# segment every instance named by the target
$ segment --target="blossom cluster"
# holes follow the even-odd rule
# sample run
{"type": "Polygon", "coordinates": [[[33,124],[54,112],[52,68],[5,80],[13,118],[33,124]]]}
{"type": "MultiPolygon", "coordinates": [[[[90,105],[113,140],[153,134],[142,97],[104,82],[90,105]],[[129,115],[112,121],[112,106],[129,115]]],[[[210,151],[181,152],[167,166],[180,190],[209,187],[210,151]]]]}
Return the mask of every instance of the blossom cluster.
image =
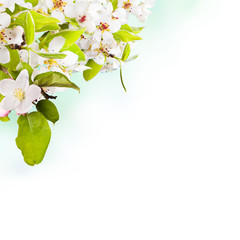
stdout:
{"type": "MultiPolygon", "coordinates": [[[[79,91],[79,87],[69,79],[74,72],[83,72],[83,77],[87,81],[93,78],[99,73],[119,69],[122,73],[122,63],[132,60],[135,56],[130,57],[131,49],[135,42],[142,39],[138,35],[144,27],[130,27],[131,16],[135,17],[141,22],[145,22],[151,13],[149,9],[153,7],[154,0],[0,0],[0,121],[9,121],[9,113],[14,110],[20,116],[18,121],[19,129],[17,144],[24,155],[24,159],[30,166],[41,162],[46,150],[45,146],[50,141],[46,140],[39,148],[40,156],[29,154],[37,146],[25,146],[22,142],[27,140],[23,138],[27,133],[21,129],[28,120],[27,124],[42,123],[46,128],[47,120],[55,123],[58,119],[58,112],[51,100],[55,99],[55,91],[65,88],[71,88],[79,91]],[[36,106],[36,111],[31,113],[33,106],[36,106]]],[[[30,136],[40,139],[44,126],[42,126],[33,133],[33,128],[29,126],[30,136]]],[[[122,74],[120,74],[122,83],[125,89],[122,79],[122,74]]]]}

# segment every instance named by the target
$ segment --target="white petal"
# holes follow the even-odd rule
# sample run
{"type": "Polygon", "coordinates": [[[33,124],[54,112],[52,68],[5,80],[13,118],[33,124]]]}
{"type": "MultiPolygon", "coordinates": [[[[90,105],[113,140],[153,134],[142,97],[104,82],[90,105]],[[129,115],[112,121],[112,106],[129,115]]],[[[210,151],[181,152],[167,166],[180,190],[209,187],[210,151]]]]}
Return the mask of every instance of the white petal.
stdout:
{"type": "Polygon", "coordinates": [[[1,107],[1,102],[0,104],[0,117],[2,118],[7,116],[10,112],[11,111],[7,111],[5,110],[1,107]]]}
{"type": "Polygon", "coordinates": [[[9,45],[10,44],[16,44],[20,45],[23,41],[23,28],[19,26],[15,27],[17,28],[11,29],[5,29],[5,38],[9,45]]]}
{"type": "Polygon", "coordinates": [[[64,66],[66,67],[74,65],[78,60],[78,55],[70,51],[64,51],[63,53],[67,55],[64,59],[58,60],[58,64],[59,63],[64,66]]]}
{"type": "Polygon", "coordinates": [[[104,42],[109,42],[114,40],[112,33],[108,31],[105,31],[103,34],[103,40],[104,38],[103,42],[106,43],[104,42]]]}
{"type": "Polygon", "coordinates": [[[15,107],[15,109],[18,115],[19,114],[24,114],[28,112],[32,107],[33,104],[32,103],[29,99],[25,98],[27,99],[23,99],[20,103],[16,109],[15,107]]]}
{"type": "Polygon", "coordinates": [[[13,94],[13,93],[18,86],[15,80],[11,79],[5,79],[1,81],[0,82],[0,95],[1,93],[4,97],[5,96],[9,94],[13,94]]]}
{"type": "Polygon", "coordinates": [[[100,53],[93,59],[97,64],[102,65],[105,63],[105,56],[101,53],[100,53]]]}
{"type": "Polygon", "coordinates": [[[66,6],[64,10],[65,15],[70,18],[74,18],[76,17],[78,13],[77,14],[76,4],[70,4],[66,6]]]}
{"type": "Polygon", "coordinates": [[[10,15],[9,15],[6,13],[1,13],[0,16],[0,30],[1,30],[9,26],[11,22],[11,18],[10,15]]]}
{"type": "Polygon", "coordinates": [[[16,82],[18,86],[18,88],[20,88],[24,91],[26,91],[29,85],[29,74],[27,70],[25,69],[21,71],[16,80],[16,82]]]}
{"type": "Polygon", "coordinates": [[[6,96],[5,97],[1,102],[1,106],[4,110],[9,111],[13,110],[17,107],[19,106],[20,102],[13,94],[10,94],[6,96]]]}
{"type": "Polygon", "coordinates": [[[32,84],[34,85],[30,85],[26,93],[26,99],[27,99],[31,102],[38,99],[40,97],[41,93],[41,88],[39,86],[32,84]]]}
{"type": "Polygon", "coordinates": [[[51,14],[51,16],[57,19],[62,23],[65,21],[65,17],[63,13],[61,11],[57,10],[53,10],[51,14]]]}
{"type": "Polygon", "coordinates": [[[52,53],[57,53],[61,50],[65,43],[65,38],[64,38],[60,36],[59,37],[55,37],[49,44],[49,52],[52,53]]]}
{"type": "Polygon", "coordinates": [[[5,64],[9,62],[10,60],[10,54],[8,49],[4,46],[0,46],[0,63],[5,64]]]}
{"type": "Polygon", "coordinates": [[[75,67],[74,70],[74,71],[78,71],[81,72],[88,69],[92,69],[91,68],[83,65],[79,65],[75,67]]]}

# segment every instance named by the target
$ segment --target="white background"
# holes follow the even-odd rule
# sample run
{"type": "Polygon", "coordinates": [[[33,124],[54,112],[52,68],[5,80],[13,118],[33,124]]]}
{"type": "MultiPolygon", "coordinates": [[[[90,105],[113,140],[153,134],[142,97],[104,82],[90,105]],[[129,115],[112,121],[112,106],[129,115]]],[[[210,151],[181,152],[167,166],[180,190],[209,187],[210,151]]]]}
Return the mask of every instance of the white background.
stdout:
{"type": "Polygon", "coordinates": [[[240,26],[239,1],[223,0],[196,1],[193,7],[186,12],[183,7],[192,1],[159,1],[142,34],[144,41],[139,44],[140,58],[125,67],[124,73],[128,94],[123,93],[117,73],[102,75],[87,84],[81,79],[82,94],[68,92],[63,94],[63,98],[58,100],[62,120],[53,129],[53,136],[50,148],[43,163],[39,166],[29,167],[22,160],[13,140],[16,135],[17,127],[9,129],[1,124],[0,201],[0,240],[48,240],[58,239],[81,240],[189,240],[240,239],[240,70],[240,26]]]}

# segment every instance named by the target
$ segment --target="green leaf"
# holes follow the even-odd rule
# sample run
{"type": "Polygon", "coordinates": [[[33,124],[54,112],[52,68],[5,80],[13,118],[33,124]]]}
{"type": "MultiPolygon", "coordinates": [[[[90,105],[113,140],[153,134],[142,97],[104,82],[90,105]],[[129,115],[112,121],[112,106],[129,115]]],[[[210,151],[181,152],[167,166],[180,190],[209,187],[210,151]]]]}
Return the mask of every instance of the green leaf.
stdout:
{"type": "Polygon", "coordinates": [[[78,45],[74,43],[73,45],[72,45],[67,49],[64,51],[70,51],[78,55],[78,59],[79,63],[81,61],[85,61],[85,54],[81,50],[78,45]]]}
{"type": "Polygon", "coordinates": [[[51,131],[47,121],[45,117],[41,113],[37,112],[32,112],[32,113],[20,116],[18,120],[19,129],[18,134],[16,141],[17,146],[21,151],[25,161],[28,165],[33,166],[42,162],[49,144],[51,136],[51,131]]]}
{"type": "Polygon", "coordinates": [[[118,32],[114,33],[113,34],[114,37],[124,42],[128,42],[138,40],[142,40],[142,38],[131,33],[125,30],[119,30],[118,32]]]}
{"type": "Polygon", "coordinates": [[[11,71],[16,71],[16,68],[17,66],[20,62],[20,58],[18,50],[14,49],[12,49],[8,46],[5,46],[8,48],[10,55],[10,62],[6,64],[3,64],[1,65],[8,69],[9,73],[11,73],[11,71]]]}
{"type": "Polygon", "coordinates": [[[55,124],[59,119],[59,114],[57,109],[55,105],[51,101],[47,100],[43,100],[39,101],[36,107],[38,111],[42,113],[46,119],[54,123],[55,124]]]}
{"type": "MultiPolygon", "coordinates": [[[[23,69],[27,69],[27,71],[28,71],[30,78],[33,72],[33,68],[27,63],[25,62],[21,62],[17,65],[16,70],[18,73],[17,74],[21,72],[23,69]]],[[[31,84],[32,82],[30,79],[29,83],[31,84]]]]}
{"type": "Polygon", "coordinates": [[[97,64],[94,60],[90,59],[87,63],[86,66],[91,68],[92,69],[88,69],[83,72],[83,76],[86,81],[88,81],[92,79],[98,74],[101,69],[102,69],[103,65],[101,65],[97,64]]]}
{"type": "Polygon", "coordinates": [[[60,24],[59,26],[61,30],[69,29],[69,23],[62,23],[64,24],[60,24]]]}
{"type": "Polygon", "coordinates": [[[131,27],[127,24],[125,24],[121,26],[121,30],[125,30],[130,32],[133,33],[133,31],[131,27]]]}
{"type": "Polygon", "coordinates": [[[43,73],[36,76],[33,83],[41,87],[60,87],[71,88],[76,90],[80,92],[80,88],[69,80],[64,74],[58,72],[54,72],[50,71],[50,72],[43,73]]]}
{"type": "Polygon", "coordinates": [[[37,5],[38,4],[38,0],[25,0],[26,4],[28,2],[32,4],[33,6],[33,7],[37,5]]]}
{"type": "Polygon", "coordinates": [[[5,117],[0,117],[0,121],[5,122],[11,121],[9,120],[11,119],[7,116],[5,117]]]}
{"type": "MultiPolygon", "coordinates": [[[[30,11],[30,12],[33,18],[35,25],[35,31],[37,32],[41,32],[58,30],[61,28],[57,24],[61,22],[59,20],[50,16],[47,16],[39,13],[33,10],[30,11]]],[[[22,12],[24,13],[20,13],[16,18],[16,19],[13,23],[13,25],[17,25],[24,26],[24,21],[26,16],[26,12],[22,12]]]]}
{"type": "Polygon", "coordinates": [[[144,28],[145,27],[131,27],[133,31],[134,34],[137,34],[141,32],[144,28]]]}
{"type": "Polygon", "coordinates": [[[23,7],[15,3],[15,7],[13,13],[15,15],[18,13],[29,10],[29,9],[23,7]]]}
{"type": "Polygon", "coordinates": [[[27,45],[30,45],[34,42],[35,38],[35,26],[33,18],[30,12],[28,11],[26,14],[24,25],[25,37],[27,45]]]}
{"type": "Polygon", "coordinates": [[[33,17],[35,23],[36,31],[37,32],[41,32],[50,31],[59,30],[60,28],[57,24],[61,22],[59,20],[53,17],[44,15],[32,10],[31,13],[33,17]]]}
{"type": "Polygon", "coordinates": [[[55,54],[50,53],[46,53],[36,52],[39,56],[50,59],[63,59],[68,55],[61,53],[53,53],[55,54]]]}
{"type": "Polygon", "coordinates": [[[126,60],[124,61],[126,62],[130,62],[138,58],[138,55],[133,55],[135,56],[130,57],[126,60]]]}
{"type": "Polygon", "coordinates": [[[11,78],[11,77],[2,71],[0,71],[0,81],[4,79],[6,79],[11,78]]]}
{"type": "Polygon", "coordinates": [[[124,50],[122,57],[122,61],[123,61],[127,60],[130,54],[130,45],[127,43],[124,50]]]}
{"type": "Polygon", "coordinates": [[[62,49],[60,50],[62,51],[66,50],[76,42],[84,32],[86,30],[84,29],[76,30],[68,29],[67,30],[63,30],[57,33],[53,34],[48,34],[40,43],[40,48],[44,47],[48,47],[49,43],[56,37],[62,36],[61,37],[65,38],[65,43],[62,49]]]}
{"type": "Polygon", "coordinates": [[[141,32],[144,28],[145,27],[132,27],[127,24],[125,24],[121,26],[121,30],[125,30],[132,33],[137,34],[141,32]]]}
{"type": "Polygon", "coordinates": [[[113,6],[113,10],[117,9],[118,5],[118,0],[110,0],[113,6]]]}
{"type": "Polygon", "coordinates": [[[74,18],[70,18],[66,17],[66,21],[72,25],[73,27],[78,28],[80,27],[76,19],[74,18]]]}

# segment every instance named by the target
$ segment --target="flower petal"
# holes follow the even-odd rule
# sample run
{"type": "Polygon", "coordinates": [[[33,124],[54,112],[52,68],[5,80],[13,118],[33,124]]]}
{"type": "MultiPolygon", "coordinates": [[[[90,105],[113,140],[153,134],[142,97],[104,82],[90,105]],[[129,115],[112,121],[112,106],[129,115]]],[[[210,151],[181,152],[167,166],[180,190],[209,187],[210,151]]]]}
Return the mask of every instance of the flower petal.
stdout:
{"type": "Polygon", "coordinates": [[[5,110],[1,107],[1,102],[0,104],[0,117],[2,118],[7,116],[10,112],[11,111],[7,111],[5,110]]]}
{"type": "Polygon", "coordinates": [[[94,57],[93,61],[94,60],[97,64],[102,65],[105,63],[105,58],[104,54],[100,53],[95,57],[94,57]]]}
{"type": "Polygon", "coordinates": [[[0,104],[1,108],[7,111],[10,111],[15,109],[19,106],[20,102],[13,94],[10,94],[8,95],[2,100],[0,104]]]}
{"type": "Polygon", "coordinates": [[[15,109],[18,115],[19,114],[24,114],[28,112],[29,112],[32,107],[33,104],[32,103],[29,99],[25,98],[26,99],[23,99],[16,109],[15,109]]]}
{"type": "Polygon", "coordinates": [[[5,64],[9,62],[10,60],[10,54],[8,49],[4,46],[0,46],[0,63],[5,64]]]}
{"type": "Polygon", "coordinates": [[[11,79],[5,79],[1,81],[0,82],[0,94],[3,94],[1,95],[6,96],[10,94],[14,94],[13,93],[18,86],[15,80],[11,79]]]}
{"type": "Polygon", "coordinates": [[[16,80],[16,82],[18,86],[18,88],[20,88],[24,91],[26,91],[29,85],[29,74],[27,70],[25,69],[21,71],[16,80]]]}
{"type": "Polygon", "coordinates": [[[49,44],[49,52],[52,53],[57,53],[61,50],[65,43],[65,38],[64,38],[60,36],[61,37],[55,37],[49,44]]]}
{"type": "Polygon", "coordinates": [[[0,16],[0,30],[1,30],[9,26],[11,22],[11,18],[9,14],[5,13],[1,13],[0,16]]]}
{"type": "Polygon", "coordinates": [[[63,51],[65,52],[61,52],[67,55],[64,59],[58,60],[58,64],[59,63],[64,66],[67,67],[74,65],[78,60],[78,55],[70,51],[63,51]]]}
{"type": "Polygon", "coordinates": [[[32,84],[34,85],[30,85],[26,93],[26,99],[30,101],[31,102],[38,99],[40,97],[41,93],[41,88],[39,86],[32,84]]]}
{"type": "Polygon", "coordinates": [[[24,32],[22,27],[20,26],[18,26],[13,29],[5,29],[5,40],[6,40],[8,44],[16,44],[21,45],[21,44],[23,41],[23,32],[24,32]]]}

